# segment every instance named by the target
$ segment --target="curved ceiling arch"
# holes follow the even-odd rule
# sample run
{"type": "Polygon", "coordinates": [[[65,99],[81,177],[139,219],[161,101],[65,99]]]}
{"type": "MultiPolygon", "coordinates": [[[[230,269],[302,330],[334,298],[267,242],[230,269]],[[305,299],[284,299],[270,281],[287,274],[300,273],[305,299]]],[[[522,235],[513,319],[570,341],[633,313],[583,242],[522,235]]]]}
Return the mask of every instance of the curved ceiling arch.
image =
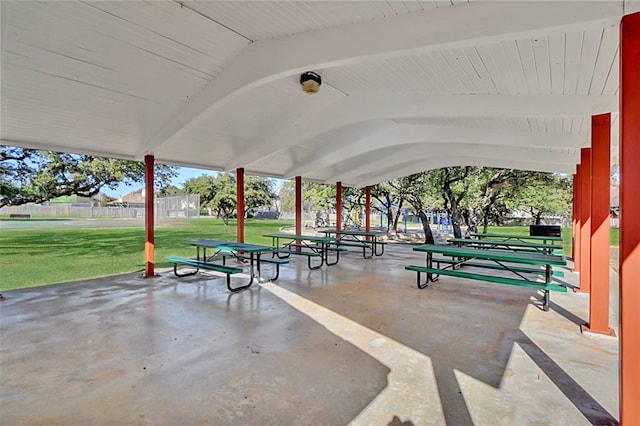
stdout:
{"type": "MultiPolygon", "coordinates": [[[[344,160],[357,157],[369,152],[385,148],[413,144],[430,144],[439,143],[443,144],[496,145],[508,147],[571,148],[577,148],[588,145],[587,135],[555,134],[545,134],[506,129],[467,127],[460,127],[396,123],[391,120],[379,120],[378,129],[375,133],[364,134],[361,138],[352,139],[350,144],[343,144],[340,131],[335,129],[320,136],[304,142],[304,146],[322,146],[322,149],[315,149],[305,158],[300,158],[297,166],[286,171],[283,175],[290,178],[299,175],[303,176],[344,160]],[[330,135],[329,139],[324,137],[330,135]]],[[[353,123],[345,127],[351,134],[358,123],[353,123]]],[[[371,128],[371,122],[361,122],[366,124],[371,128]]]]}
{"type": "Polygon", "coordinates": [[[610,106],[612,111],[616,109],[617,97],[584,95],[567,96],[543,95],[516,96],[504,95],[448,95],[436,96],[423,93],[373,93],[348,96],[320,111],[304,117],[300,121],[271,137],[266,139],[258,146],[235,157],[233,161],[225,166],[228,171],[240,167],[246,167],[276,152],[314,138],[324,133],[360,122],[413,118],[438,117],[505,117],[591,116],[597,108],[603,105],[610,106]]]}
{"type": "Polygon", "coordinates": [[[412,160],[383,169],[372,172],[366,173],[354,178],[349,182],[344,184],[358,187],[362,187],[406,176],[415,173],[446,167],[469,166],[489,167],[514,169],[567,174],[575,173],[575,166],[555,165],[551,165],[548,163],[536,163],[530,162],[526,163],[512,160],[496,159],[486,159],[473,156],[466,156],[464,157],[445,157],[432,160],[412,160]]]}
{"type": "Polygon", "coordinates": [[[360,166],[354,168],[351,161],[340,162],[327,168],[325,174],[331,174],[334,181],[340,181],[349,182],[370,170],[383,170],[388,167],[404,163],[409,159],[413,161],[446,159],[447,158],[468,157],[472,155],[479,160],[515,162],[521,166],[531,163],[534,168],[543,163],[547,163],[551,166],[572,167],[579,159],[579,149],[571,149],[566,152],[559,150],[553,152],[548,149],[541,149],[492,145],[482,145],[463,143],[417,143],[415,144],[407,144],[371,151],[359,158],[357,162],[360,166]]]}
{"type": "MultiPolygon", "coordinates": [[[[542,8],[534,2],[475,2],[459,6],[440,9],[435,13],[417,13],[296,34],[251,43],[208,85],[180,109],[173,117],[158,128],[145,131],[138,157],[153,152],[154,148],[164,143],[188,126],[212,112],[237,96],[261,85],[311,69],[318,70],[332,67],[440,50],[534,35],[541,32],[563,31],[573,26],[583,29],[587,26],[598,27],[615,24],[622,14],[622,6],[616,2],[589,2],[578,8],[571,2],[551,2],[542,8]],[[454,19],[456,26],[450,25],[454,19]]],[[[253,161],[246,161],[243,167],[253,161]]]]}

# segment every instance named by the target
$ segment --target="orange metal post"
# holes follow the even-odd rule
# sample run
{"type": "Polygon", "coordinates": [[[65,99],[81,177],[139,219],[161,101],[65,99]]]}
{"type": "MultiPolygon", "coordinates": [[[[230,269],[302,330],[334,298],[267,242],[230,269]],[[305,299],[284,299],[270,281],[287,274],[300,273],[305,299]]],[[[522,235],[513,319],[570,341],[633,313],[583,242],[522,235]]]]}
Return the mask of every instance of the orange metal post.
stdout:
{"type": "Polygon", "coordinates": [[[577,216],[576,212],[577,208],[577,174],[573,174],[572,187],[572,239],[571,241],[572,245],[571,254],[571,258],[575,261],[575,242],[577,223],[577,216]]]}
{"type": "Polygon", "coordinates": [[[154,156],[150,155],[146,155],[144,158],[145,166],[145,277],[154,277],[154,215],[155,211],[154,204],[154,156]]]}
{"type": "Polygon", "coordinates": [[[610,149],[611,115],[608,113],[592,117],[592,172],[591,195],[591,242],[590,269],[591,283],[589,317],[589,323],[582,326],[582,330],[615,336],[615,332],[609,326],[609,300],[610,218],[610,149]]]}
{"type": "Polygon", "coordinates": [[[621,25],[620,61],[620,240],[619,295],[620,310],[619,314],[620,328],[620,425],[640,425],[640,262],[640,197],[637,192],[640,184],[640,78],[640,12],[623,17],[621,25]]]}
{"type": "Polygon", "coordinates": [[[341,182],[337,182],[336,187],[336,230],[341,230],[342,228],[342,184],[341,182]]]}
{"type": "MultiPolygon", "coordinates": [[[[370,225],[371,203],[371,187],[366,185],[365,190],[365,231],[368,232],[370,231],[370,225]]],[[[370,238],[368,235],[365,239],[369,242],[370,238]]]]}
{"type": "Polygon", "coordinates": [[[581,228],[582,224],[581,211],[582,213],[581,192],[582,169],[581,165],[577,165],[577,170],[575,182],[576,203],[576,221],[575,240],[574,255],[573,259],[574,263],[574,272],[580,272],[581,250],[581,228]]]}
{"type": "Polygon", "coordinates": [[[236,193],[237,210],[237,242],[244,243],[244,210],[245,206],[244,193],[244,168],[237,168],[236,179],[237,189],[236,193]]]}
{"type": "MultiPolygon", "coordinates": [[[[295,176],[295,203],[296,207],[295,218],[295,223],[296,235],[302,235],[302,180],[301,176],[295,176]]],[[[297,251],[301,251],[301,247],[298,246],[296,249],[297,251]]]]}
{"type": "Polygon", "coordinates": [[[371,188],[370,186],[366,186],[365,191],[365,229],[368,233],[370,230],[370,225],[371,203],[371,188]]]}
{"type": "Polygon", "coordinates": [[[580,254],[580,292],[590,292],[591,280],[590,271],[591,219],[590,221],[591,197],[591,148],[582,148],[581,153],[581,229],[580,243],[581,245],[580,254]]]}

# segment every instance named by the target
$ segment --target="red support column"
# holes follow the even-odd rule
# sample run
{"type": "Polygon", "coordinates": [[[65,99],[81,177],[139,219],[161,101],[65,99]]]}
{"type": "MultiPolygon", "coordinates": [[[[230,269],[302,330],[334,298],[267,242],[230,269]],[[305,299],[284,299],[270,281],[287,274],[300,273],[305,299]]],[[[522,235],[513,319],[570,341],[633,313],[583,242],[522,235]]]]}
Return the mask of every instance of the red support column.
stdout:
{"type": "MultiPolygon", "coordinates": [[[[295,176],[295,203],[296,207],[295,218],[295,223],[296,235],[302,235],[302,180],[301,176],[295,176]]],[[[300,251],[302,248],[298,246],[295,250],[300,251]]]]}
{"type": "Polygon", "coordinates": [[[575,243],[577,223],[577,174],[573,174],[572,187],[572,237],[571,242],[572,246],[571,251],[571,259],[573,259],[575,265],[575,254],[576,252],[575,247],[575,243]]]}
{"type": "Polygon", "coordinates": [[[620,425],[640,425],[640,346],[640,217],[640,199],[638,192],[640,181],[640,78],[640,12],[623,17],[621,25],[620,61],[620,240],[619,295],[620,310],[619,314],[620,328],[620,425]]]}
{"type": "Polygon", "coordinates": [[[244,210],[245,206],[244,193],[244,168],[238,168],[236,174],[236,179],[237,189],[236,194],[237,212],[237,242],[244,243],[244,210]]]}
{"type": "Polygon", "coordinates": [[[341,182],[337,182],[336,187],[336,230],[341,230],[342,228],[342,184],[341,182]]]}
{"type": "Polygon", "coordinates": [[[591,222],[590,218],[591,200],[591,148],[582,148],[581,153],[581,223],[580,242],[581,246],[580,251],[580,292],[590,292],[591,281],[590,272],[590,268],[591,222]]]}
{"type": "Polygon", "coordinates": [[[574,255],[573,259],[574,263],[574,272],[580,272],[581,256],[581,237],[582,217],[581,219],[582,206],[581,199],[582,201],[581,192],[582,169],[581,165],[577,165],[577,170],[575,182],[576,203],[576,219],[575,240],[574,255]]]}
{"type": "Polygon", "coordinates": [[[366,186],[365,191],[365,228],[366,232],[370,232],[370,225],[371,203],[371,188],[370,186],[366,186]]]}
{"type": "Polygon", "coordinates": [[[154,199],[154,156],[150,155],[146,155],[144,158],[145,168],[145,277],[149,278],[155,276],[154,269],[154,216],[155,212],[154,199]]]}
{"type": "Polygon", "coordinates": [[[611,115],[608,113],[592,117],[592,171],[591,194],[591,230],[590,275],[591,283],[589,315],[589,323],[582,326],[582,330],[615,336],[615,332],[609,326],[609,296],[610,222],[610,149],[611,115]]]}

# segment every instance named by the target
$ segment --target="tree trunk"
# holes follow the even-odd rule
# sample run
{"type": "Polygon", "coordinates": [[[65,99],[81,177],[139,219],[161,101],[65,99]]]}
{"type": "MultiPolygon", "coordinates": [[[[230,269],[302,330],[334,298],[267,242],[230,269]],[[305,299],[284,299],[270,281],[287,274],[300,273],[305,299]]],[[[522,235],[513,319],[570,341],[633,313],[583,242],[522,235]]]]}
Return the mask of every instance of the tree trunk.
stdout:
{"type": "Polygon", "coordinates": [[[434,238],[431,230],[430,227],[429,221],[426,214],[425,215],[424,211],[420,210],[418,214],[421,220],[425,238],[424,243],[425,244],[435,244],[434,238]]]}
{"type": "Polygon", "coordinates": [[[403,200],[400,200],[400,201],[397,212],[396,213],[394,216],[393,223],[393,232],[396,232],[398,228],[398,223],[402,210],[403,204],[403,200]]]}
{"type": "Polygon", "coordinates": [[[386,223],[387,228],[387,232],[388,232],[392,229],[391,228],[393,221],[393,213],[389,207],[386,212],[385,214],[387,219],[387,225],[386,223]]]}
{"type": "Polygon", "coordinates": [[[452,209],[452,215],[451,220],[455,238],[462,238],[462,234],[460,224],[460,217],[457,205],[452,209]]]}

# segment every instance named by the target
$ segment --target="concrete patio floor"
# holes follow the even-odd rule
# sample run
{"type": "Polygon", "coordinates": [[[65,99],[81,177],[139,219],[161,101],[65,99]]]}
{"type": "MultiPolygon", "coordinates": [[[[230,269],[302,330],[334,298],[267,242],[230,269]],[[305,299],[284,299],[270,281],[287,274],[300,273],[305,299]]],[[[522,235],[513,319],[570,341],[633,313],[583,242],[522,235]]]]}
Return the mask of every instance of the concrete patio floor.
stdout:
{"type": "MultiPolygon", "coordinates": [[[[398,425],[447,424],[452,425],[615,424],[618,413],[618,338],[581,334],[579,325],[588,318],[588,295],[572,292],[551,294],[551,312],[544,312],[538,307],[541,296],[533,290],[445,277],[424,290],[416,289],[415,274],[404,270],[404,264],[421,264],[424,258],[406,245],[389,243],[384,256],[365,261],[356,250],[341,258],[339,265],[309,272],[305,258],[295,259],[274,283],[255,284],[247,291],[230,295],[221,279],[201,275],[178,279],[169,270],[150,280],[135,274],[7,292],[7,301],[0,304],[1,333],[0,364],[0,423],[8,425],[38,424],[269,425],[398,425]]],[[[577,284],[577,275],[569,273],[562,279],[571,285],[577,284]]],[[[612,290],[617,286],[617,277],[612,269],[612,290]]]]}

